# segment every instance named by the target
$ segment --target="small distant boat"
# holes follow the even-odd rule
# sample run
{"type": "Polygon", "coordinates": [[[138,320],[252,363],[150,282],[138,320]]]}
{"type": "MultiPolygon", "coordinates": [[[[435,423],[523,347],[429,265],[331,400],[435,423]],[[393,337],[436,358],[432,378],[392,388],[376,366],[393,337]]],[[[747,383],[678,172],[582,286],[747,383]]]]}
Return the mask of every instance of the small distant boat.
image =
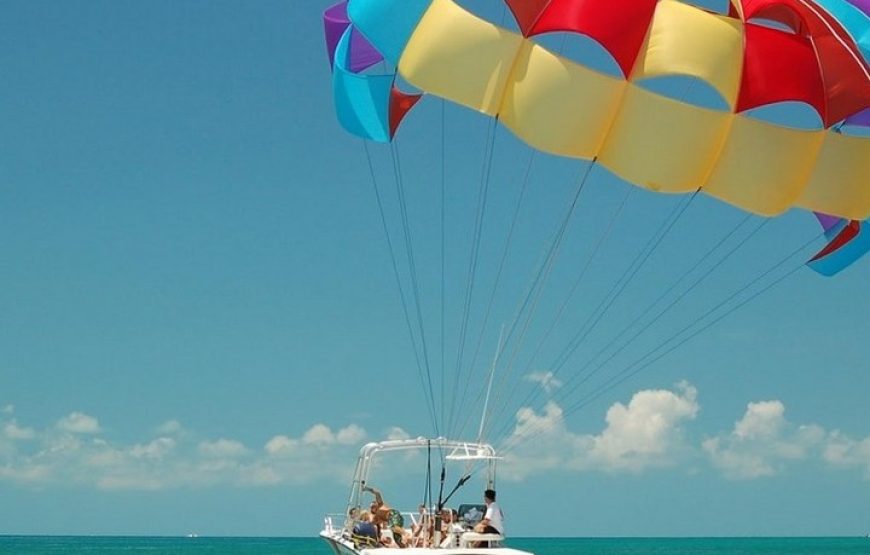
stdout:
{"type": "MultiPolygon", "coordinates": [[[[487,506],[480,504],[460,504],[454,513],[458,520],[443,527],[439,510],[444,510],[449,499],[471,476],[473,467],[477,465],[486,471],[486,489],[494,489],[496,457],[493,447],[488,444],[437,439],[416,438],[418,439],[394,440],[367,444],[361,448],[357,463],[348,503],[343,513],[334,513],[326,515],[320,536],[328,543],[335,555],[382,555],[402,553],[408,555],[534,555],[528,552],[506,547],[504,534],[480,533],[474,531],[474,525],[483,518],[487,506]],[[402,516],[401,521],[416,531],[406,547],[397,552],[387,525],[380,530],[381,537],[362,537],[353,531],[359,531],[357,518],[368,505],[362,501],[364,492],[373,490],[366,485],[375,457],[387,453],[407,453],[417,450],[429,454],[446,453],[442,462],[458,462],[466,468],[452,492],[434,506],[422,511],[398,511],[402,516]]],[[[435,481],[430,462],[426,460],[421,466],[421,473],[435,481]]],[[[378,458],[378,470],[389,469],[389,463],[378,458]]],[[[403,457],[396,465],[407,466],[407,459],[403,457]]]]}
{"type": "Polygon", "coordinates": [[[186,535],[187,538],[197,538],[199,537],[198,533],[192,532],[186,535]]]}

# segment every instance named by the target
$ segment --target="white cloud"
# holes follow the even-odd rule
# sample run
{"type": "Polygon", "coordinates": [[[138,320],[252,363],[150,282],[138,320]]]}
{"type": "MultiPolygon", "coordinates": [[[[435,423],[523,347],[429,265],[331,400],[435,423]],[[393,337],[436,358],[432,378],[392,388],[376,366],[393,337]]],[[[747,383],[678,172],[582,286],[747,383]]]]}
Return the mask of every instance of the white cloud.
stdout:
{"type": "Polygon", "coordinates": [[[3,434],[8,438],[12,440],[24,440],[33,439],[35,436],[35,432],[32,428],[20,427],[14,419],[3,426],[3,434]]]}
{"type": "Polygon", "coordinates": [[[328,446],[336,443],[344,445],[357,445],[365,439],[366,435],[365,430],[356,424],[352,424],[335,432],[328,426],[322,423],[311,426],[302,436],[302,442],[306,444],[318,446],[328,446]]]}
{"type": "Polygon", "coordinates": [[[58,421],[57,426],[60,430],[77,434],[95,434],[100,432],[101,430],[97,419],[81,412],[73,412],[58,421]]]}
{"type": "Polygon", "coordinates": [[[399,427],[392,427],[387,430],[386,434],[387,440],[400,440],[409,439],[411,436],[403,429],[399,427]]]}
{"type": "Polygon", "coordinates": [[[10,404],[8,404],[4,406],[2,410],[0,410],[0,413],[10,415],[14,413],[14,405],[10,404]]]}
{"type": "Polygon", "coordinates": [[[283,453],[291,453],[299,442],[283,435],[278,435],[270,439],[266,444],[264,448],[267,453],[271,455],[279,455],[283,453]]]}
{"type": "Polygon", "coordinates": [[[51,474],[51,469],[43,465],[31,465],[24,467],[0,466],[0,478],[27,485],[37,485],[46,482],[51,474]]]}
{"type": "Polygon", "coordinates": [[[199,444],[198,449],[200,453],[208,457],[219,458],[232,458],[244,456],[249,451],[241,442],[221,438],[213,442],[204,441],[199,444]]]}
{"type": "Polygon", "coordinates": [[[526,375],[524,380],[540,384],[540,385],[548,395],[563,385],[562,381],[558,380],[555,376],[553,372],[550,371],[546,372],[534,372],[526,375]]]}
{"type": "Polygon", "coordinates": [[[860,440],[854,440],[845,436],[837,431],[835,431],[830,434],[829,440],[824,449],[823,456],[825,461],[835,467],[844,468],[858,468],[863,469],[865,479],[870,481],[870,437],[860,440]]]}
{"type": "Polygon", "coordinates": [[[830,432],[815,424],[795,424],[787,420],[785,405],[777,400],[750,402],[730,430],[699,441],[692,441],[684,427],[685,423],[696,418],[700,410],[695,388],[683,381],[673,390],[646,390],[635,393],[628,404],[616,403],[607,410],[604,429],[597,433],[577,434],[568,429],[561,406],[551,401],[539,413],[527,407],[517,411],[515,429],[505,445],[508,460],[500,475],[510,479],[522,479],[530,475],[558,470],[565,471],[641,472],[650,469],[683,463],[693,472],[699,459],[705,459],[728,479],[758,479],[778,475],[790,465],[799,464],[827,465],[830,469],[856,469],[862,471],[865,479],[870,480],[870,438],[853,439],[837,431],[830,432]]]}
{"type": "MultiPolygon", "coordinates": [[[[704,459],[729,478],[749,479],[775,475],[791,464],[822,464],[833,470],[859,471],[870,481],[870,438],[854,439],[836,431],[829,432],[814,424],[797,425],[787,421],[784,403],[774,400],[749,403],[731,429],[700,441],[689,438],[687,426],[700,412],[697,389],[685,382],[671,388],[638,391],[626,401],[610,405],[597,429],[580,433],[569,429],[563,409],[552,400],[539,411],[524,407],[517,412],[515,427],[507,443],[507,461],[500,468],[500,476],[515,480],[552,471],[635,473],[686,463],[693,469],[704,459]]],[[[203,438],[171,419],[158,427],[163,434],[133,442],[119,442],[105,436],[96,418],[75,411],[46,429],[31,428],[9,416],[0,419],[0,481],[40,488],[57,485],[119,490],[152,490],[233,485],[243,487],[305,484],[320,481],[346,483],[350,478],[360,445],[369,436],[365,429],[353,423],[335,429],[318,422],[297,435],[275,434],[259,449],[251,449],[235,438],[203,438]]],[[[377,435],[391,439],[409,439],[411,434],[399,427],[392,427],[377,435]]],[[[418,465],[398,465],[412,472],[418,465]]]]}
{"type": "Polygon", "coordinates": [[[183,428],[181,424],[176,420],[168,420],[156,428],[156,433],[160,435],[175,435],[179,434],[183,432],[183,428]]]}
{"type": "Polygon", "coordinates": [[[742,419],[736,423],[733,432],[736,437],[743,439],[769,439],[777,436],[785,423],[784,415],[785,407],[780,401],[764,401],[766,402],[750,403],[742,419]]]}
{"type": "Polygon", "coordinates": [[[639,472],[647,468],[674,464],[679,454],[688,449],[681,426],[684,422],[695,418],[699,409],[696,389],[684,381],[676,386],[677,392],[665,390],[647,390],[636,393],[627,405],[616,403],[607,411],[605,428],[598,434],[576,434],[567,429],[562,409],[554,402],[549,402],[540,414],[527,407],[518,411],[516,427],[507,443],[509,448],[516,446],[511,457],[513,464],[507,470],[507,476],[519,479],[531,473],[560,468],[580,471],[593,470],[612,472],[624,471],[639,472]]]}
{"type": "Polygon", "coordinates": [[[140,459],[161,459],[167,456],[176,446],[176,440],[166,437],[160,437],[146,444],[136,444],[130,448],[129,453],[133,458],[140,459]]]}
{"type": "Polygon", "coordinates": [[[805,460],[824,450],[824,444],[829,441],[828,434],[818,425],[795,426],[785,419],[785,405],[777,400],[749,403],[742,418],[736,422],[732,431],[702,441],[702,448],[714,466],[731,479],[752,479],[776,475],[791,461],[805,460]]]}
{"type": "Polygon", "coordinates": [[[334,434],[329,427],[323,424],[316,424],[304,433],[302,440],[304,443],[314,445],[329,445],[336,442],[334,434]]]}
{"type": "Polygon", "coordinates": [[[177,421],[169,421],[158,427],[163,434],[154,439],[125,444],[102,437],[100,424],[97,419],[80,412],[74,412],[59,420],[54,427],[42,431],[24,427],[13,421],[0,422],[0,480],[40,488],[59,484],[110,490],[158,490],[172,488],[210,487],[218,485],[255,486],[301,484],[325,480],[346,483],[353,471],[359,444],[368,434],[358,424],[349,424],[334,432],[325,424],[314,424],[299,437],[276,435],[269,439],[261,451],[250,450],[243,442],[231,438],[203,439],[181,428],[177,421]],[[8,436],[28,437],[30,442],[12,441],[8,436]]]}
{"type": "Polygon", "coordinates": [[[348,426],[339,430],[336,435],[337,442],[344,445],[360,445],[366,436],[365,430],[359,426],[354,424],[348,426]]]}
{"type": "Polygon", "coordinates": [[[606,418],[607,428],[595,438],[591,456],[612,469],[641,470],[647,466],[669,463],[669,452],[682,447],[682,430],[680,426],[683,421],[694,419],[699,409],[696,399],[697,393],[695,388],[682,382],[678,387],[681,394],[665,390],[649,390],[636,393],[627,407],[617,403],[608,410],[606,418]]]}

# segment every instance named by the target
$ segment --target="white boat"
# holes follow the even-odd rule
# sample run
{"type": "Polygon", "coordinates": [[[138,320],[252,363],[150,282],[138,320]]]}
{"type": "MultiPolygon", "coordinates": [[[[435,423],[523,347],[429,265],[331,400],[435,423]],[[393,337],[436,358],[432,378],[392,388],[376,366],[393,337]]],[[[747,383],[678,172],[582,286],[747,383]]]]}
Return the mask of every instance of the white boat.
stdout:
{"type": "MultiPolygon", "coordinates": [[[[324,527],[320,534],[336,555],[384,555],[397,552],[398,547],[394,545],[388,547],[379,542],[375,545],[368,545],[353,534],[354,528],[358,523],[355,518],[368,504],[364,498],[369,477],[375,458],[383,454],[413,451],[444,454],[443,461],[457,463],[469,469],[474,467],[485,472],[486,489],[494,489],[496,464],[498,459],[492,446],[482,443],[453,441],[442,438],[432,439],[418,438],[403,440],[393,440],[367,444],[361,448],[355,471],[348,502],[343,512],[327,514],[324,520],[324,527]]],[[[398,550],[409,555],[435,554],[442,555],[530,555],[534,554],[505,546],[504,534],[484,534],[473,531],[473,526],[483,517],[484,505],[472,503],[458,506],[458,522],[449,525],[443,534],[441,520],[433,518],[430,526],[421,521],[420,512],[400,510],[405,523],[409,524],[409,529],[427,530],[431,528],[431,533],[421,532],[410,545],[398,550]]],[[[470,470],[466,470],[454,491],[467,481],[471,474],[470,470]]],[[[381,537],[389,542],[389,533],[384,526],[381,537]]],[[[437,507],[433,506],[428,513],[437,515],[437,507]]],[[[475,490],[475,501],[481,493],[475,490]]],[[[383,467],[390,466],[388,460],[383,467]]]]}

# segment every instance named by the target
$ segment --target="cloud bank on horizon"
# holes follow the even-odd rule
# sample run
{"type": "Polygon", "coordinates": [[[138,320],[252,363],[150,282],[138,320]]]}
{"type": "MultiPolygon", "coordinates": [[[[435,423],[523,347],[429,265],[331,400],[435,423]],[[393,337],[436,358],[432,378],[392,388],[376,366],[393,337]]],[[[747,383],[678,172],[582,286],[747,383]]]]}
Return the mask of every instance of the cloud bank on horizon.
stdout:
{"type": "MultiPolygon", "coordinates": [[[[636,391],[627,404],[616,402],[606,411],[603,428],[597,433],[579,434],[568,429],[563,409],[552,400],[539,412],[524,407],[517,412],[514,429],[505,443],[506,460],[500,475],[507,480],[518,481],[546,472],[596,472],[637,474],[672,469],[697,472],[702,463],[730,480],[764,479],[785,471],[792,464],[813,463],[829,470],[857,470],[865,480],[870,480],[870,438],[856,439],[815,424],[796,424],[786,420],[784,404],[776,399],[750,403],[731,429],[709,437],[692,438],[686,427],[701,411],[696,387],[684,381],[669,389],[636,391]]],[[[42,489],[59,486],[93,488],[104,490],[157,490],[187,487],[303,485],[319,481],[348,481],[359,446],[374,436],[355,422],[338,429],[316,422],[297,438],[278,433],[258,447],[230,438],[202,438],[173,419],[155,427],[152,436],[130,445],[110,440],[97,418],[77,410],[61,418],[52,426],[41,430],[18,422],[13,405],[0,409],[0,482],[42,489]]],[[[378,431],[376,438],[400,439],[410,435],[400,427],[378,431]]]]}

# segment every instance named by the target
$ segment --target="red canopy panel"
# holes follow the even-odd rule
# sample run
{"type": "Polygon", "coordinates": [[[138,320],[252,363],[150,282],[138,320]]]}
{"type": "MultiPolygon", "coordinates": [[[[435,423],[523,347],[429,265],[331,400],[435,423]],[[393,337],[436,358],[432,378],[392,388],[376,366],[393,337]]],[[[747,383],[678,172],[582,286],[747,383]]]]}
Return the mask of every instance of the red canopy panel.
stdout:
{"type": "Polygon", "coordinates": [[[391,90],[389,108],[389,117],[390,137],[394,136],[396,131],[402,120],[407,113],[420,99],[422,95],[418,94],[410,94],[400,91],[397,87],[393,86],[391,90]]]}
{"type": "Polygon", "coordinates": [[[603,46],[617,62],[625,77],[629,76],[651,23],[656,6],[657,0],[505,0],[513,14],[524,36],[528,37],[554,31],[581,33],[591,37],[603,46]]]}
{"type": "Polygon", "coordinates": [[[520,28],[523,35],[528,37],[532,34],[531,30],[543,11],[547,9],[552,0],[505,0],[520,28]]]}
{"type": "Polygon", "coordinates": [[[825,106],[823,121],[827,127],[870,106],[870,72],[853,40],[834,18],[808,0],[742,0],[745,19],[761,18],[779,22],[789,27],[799,34],[807,36],[812,42],[823,83],[825,106]]]}
{"type": "Polygon", "coordinates": [[[827,246],[816,254],[810,261],[810,262],[818,260],[839,249],[854,239],[860,231],[861,223],[858,221],[852,220],[827,246]]]}
{"type": "Polygon", "coordinates": [[[823,122],[827,120],[824,84],[812,42],[808,38],[750,23],[745,23],[745,48],[740,90],[736,107],[737,112],[781,101],[802,101],[814,107],[823,122]]]}
{"type": "MultiPolygon", "coordinates": [[[[743,2],[744,10],[749,10],[755,8],[751,16],[747,14],[746,19],[752,18],[765,19],[781,23],[792,29],[795,33],[806,36],[810,34],[809,30],[799,14],[792,7],[781,4],[770,3],[761,7],[755,6],[751,0],[746,0],[743,2]]],[[[730,4],[730,10],[729,15],[732,17],[740,17],[733,4],[730,4]]]]}

